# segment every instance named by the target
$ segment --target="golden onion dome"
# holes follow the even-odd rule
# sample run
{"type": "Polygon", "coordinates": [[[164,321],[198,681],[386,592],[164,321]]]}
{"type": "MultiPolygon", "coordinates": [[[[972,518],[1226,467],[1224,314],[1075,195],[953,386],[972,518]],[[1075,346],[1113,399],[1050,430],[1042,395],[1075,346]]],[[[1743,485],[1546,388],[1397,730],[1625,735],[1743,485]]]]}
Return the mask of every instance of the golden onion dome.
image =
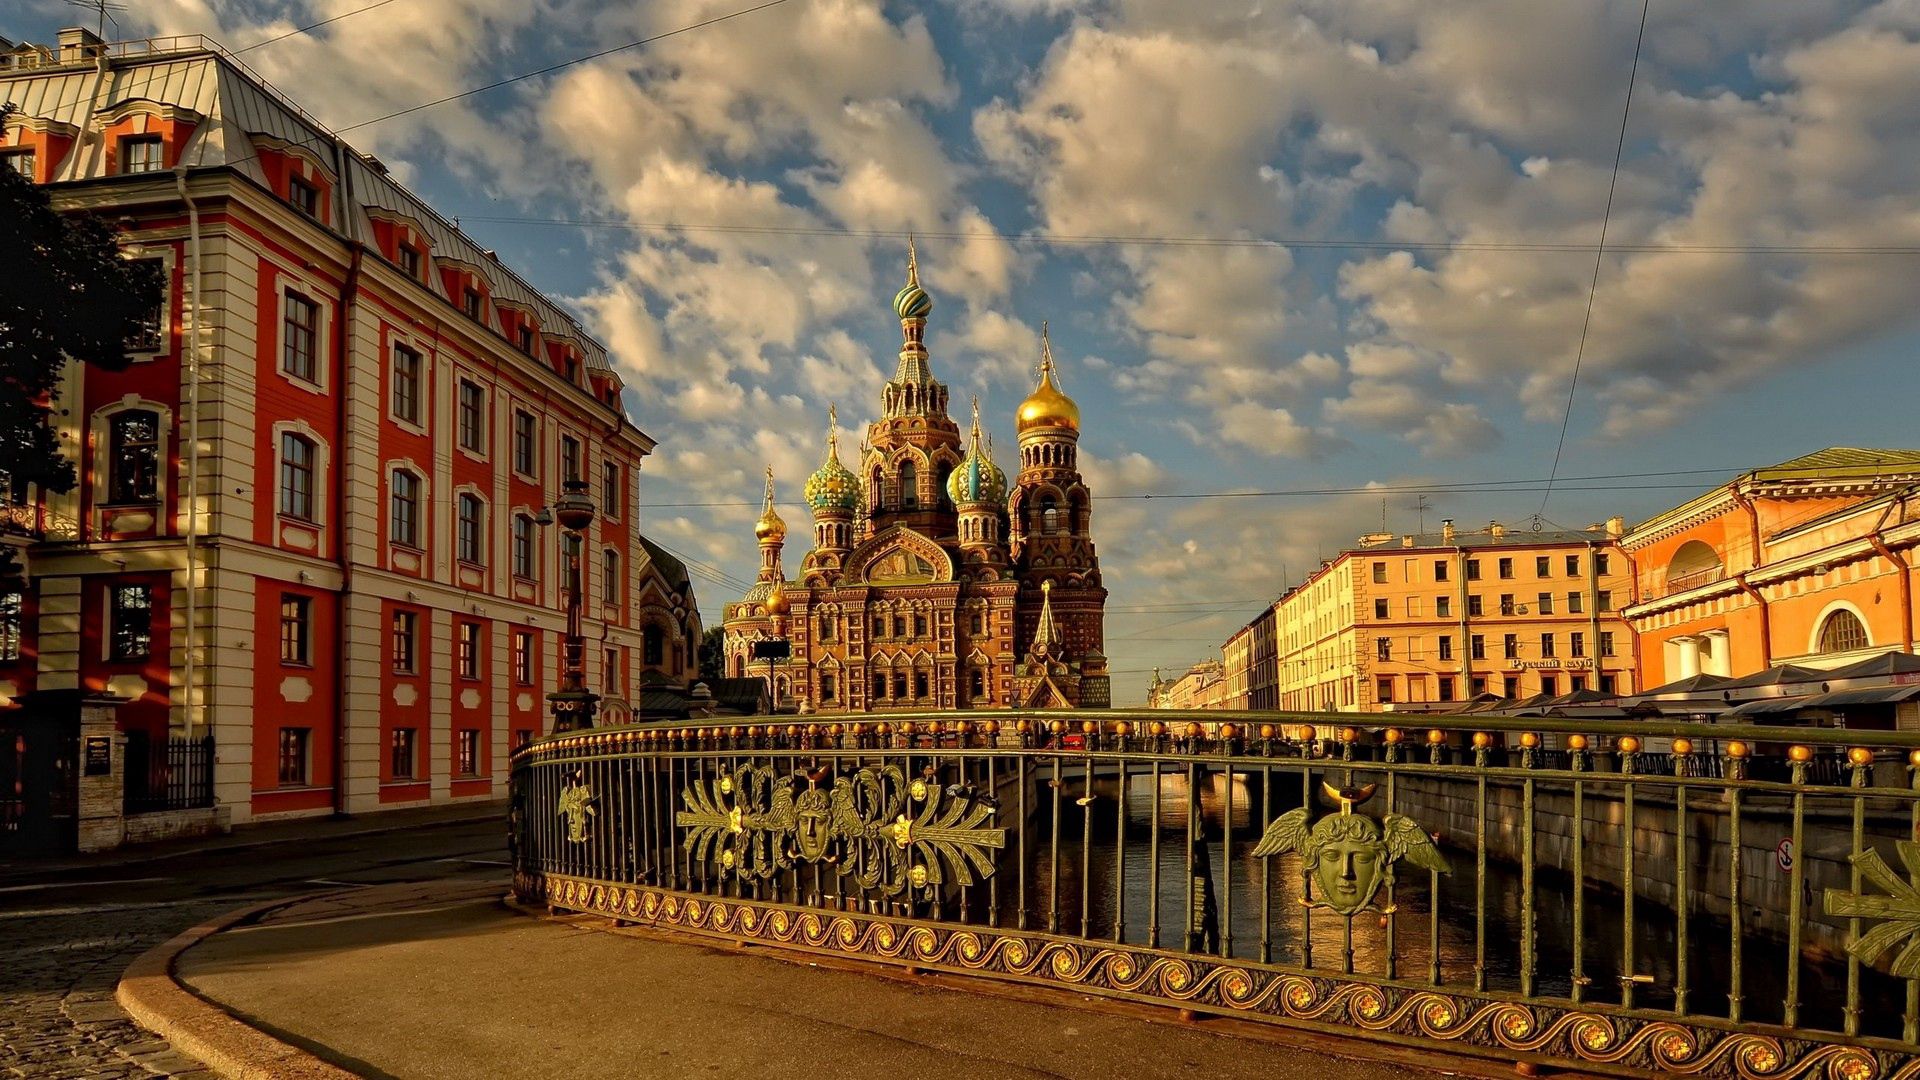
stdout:
{"type": "Polygon", "coordinates": [[[770,591],[766,604],[767,612],[771,615],[786,615],[790,609],[790,601],[783,583],[776,582],[770,591]]]}
{"type": "Polygon", "coordinates": [[[757,539],[763,542],[779,542],[784,540],[787,533],[787,526],[776,510],[774,504],[774,485],[772,467],[768,466],[766,474],[766,484],[763,511],[753,528],[757,539]]]}
{"type": "Polygon", "coordinates": [[[1042,340],[1042,359],[1039,385],[1020,405],[1016,415],[1017,429],[1022,434],[1032,429],[1050,427],[1064,428],[1079,431],[1080,414],[1077,404],[1054,385],[1053,378],[1054,366],[1045,322],[1043,323],[1042,340]]]}

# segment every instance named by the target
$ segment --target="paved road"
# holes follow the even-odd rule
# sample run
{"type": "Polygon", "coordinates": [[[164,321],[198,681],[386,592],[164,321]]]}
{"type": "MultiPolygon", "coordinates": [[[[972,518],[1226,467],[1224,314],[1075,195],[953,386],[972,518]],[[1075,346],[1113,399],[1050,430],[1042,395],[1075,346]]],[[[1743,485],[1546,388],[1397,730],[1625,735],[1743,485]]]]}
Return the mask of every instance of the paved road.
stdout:
{"type": "Polygon", "coordinates": [[[120,973],[138,953],[218,913],[261,900],[356,885],[449,879],[507,881],[503,827],[496,821],[423,827],[375,836],[319,838],[268,847],[180,855],[157,861],[7,877],[0,889],[0,1077],[73,1078],[211,1077],[198,1064],[134,1025],[112,1000],[120,973]]]}

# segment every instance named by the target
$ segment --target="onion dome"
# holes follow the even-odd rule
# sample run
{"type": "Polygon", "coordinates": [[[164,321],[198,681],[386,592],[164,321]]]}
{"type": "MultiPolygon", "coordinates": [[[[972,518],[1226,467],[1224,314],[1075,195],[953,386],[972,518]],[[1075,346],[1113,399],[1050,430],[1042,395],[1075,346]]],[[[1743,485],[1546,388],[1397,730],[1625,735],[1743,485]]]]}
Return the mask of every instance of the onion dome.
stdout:
{"type": "Polygon", "coordinates": [[[832,511],[853,512],[861,500],[860,484],[857,477],[840,462],[837,449],[837,408],[830,406],[830,421],[827,456],[824,462],[806,481],[803,491],[805,500],[815,514],[832,511]]]}
{"type": "Polygon", "coordinates": [[[907,284],[894,296],[893,309],[901,320],[923,320],[930,314],[933,304],[931,298],[920,285],[917,272],[917,258],[911,237],[909,240],[909,251],[907,284]]]}
{"type": "Polygon", "coordinates": [[[790,609],[790,603],[784,583],[775,582],[770,590],[766,603],[766,608],[769,615],[786,615],[790,609]]]}
{"type": "Polygon", "coordinates": [[[776,543],[784,541],[787,531],[787,526],[774,507],[774,484],[772,467],[768,466],[766,474],[766,483],[763,510],[753,529],[757,539],[763,543],[776,543]]]}
{"type": "Polygon", "coordinates": [[[1042,338],[1042,359],[1039,385],[1021,404],[1017,412],[1017,429],[1022,435],[1033,428],[1064,428],[1078,432],[1081,414],[1076,403],[1056,387],[1053,381],[1054,367],[1046,325],[1043,321],[1042,338]]]}
{"type": "Polygon", "coordinates": [[[973,403],[973,422],[969,449],[959,466],[950,474],[947,483],[947,494],[956,508],[972,505],[1000,505],[1006,501],[1007,481],[1005,474],[992,459],[990,452],[983,449],[979,415],[979,403],[976,397],[973,403]]]}

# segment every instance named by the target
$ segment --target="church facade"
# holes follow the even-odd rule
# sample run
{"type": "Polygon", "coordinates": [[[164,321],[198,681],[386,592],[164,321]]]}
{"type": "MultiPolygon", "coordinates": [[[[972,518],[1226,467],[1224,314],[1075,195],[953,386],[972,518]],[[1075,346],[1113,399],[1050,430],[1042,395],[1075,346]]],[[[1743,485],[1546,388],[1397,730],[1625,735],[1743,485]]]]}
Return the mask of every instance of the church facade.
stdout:
{"type": "Polygon", "coordinates": [[[1077,469],[1080,409],[1060,388],[1044,331],[1038,385],[1017,410],[1019,469],[1010,483],[982,433],[977,400],[965,435],[949,414],[949,388],[934,378],[923,337],[933,302],[921,286],[910,248],[907,285],[893,298],[903,335],[896,374],[882,389],[882,417],[869,427],[851,470],[840,458],[838,423],[830,414],[824,462],[805,482],[803,495],[813,518],[812,546],[790,581],[782,558],[789,531],[774,506],[774,477],[769,469],[762,514],[755,527],[762,560],[755,586],[723,614],[728,674],[771,678],[776,699],[810,713],[1027,708],[1107,707],[1111,690],[1103,644],[1104,589],[1091,532],[1091,496],[1077,469]],[[756,657],[756,642],[786,641],[791,655],[770,661],[756,657]]]}

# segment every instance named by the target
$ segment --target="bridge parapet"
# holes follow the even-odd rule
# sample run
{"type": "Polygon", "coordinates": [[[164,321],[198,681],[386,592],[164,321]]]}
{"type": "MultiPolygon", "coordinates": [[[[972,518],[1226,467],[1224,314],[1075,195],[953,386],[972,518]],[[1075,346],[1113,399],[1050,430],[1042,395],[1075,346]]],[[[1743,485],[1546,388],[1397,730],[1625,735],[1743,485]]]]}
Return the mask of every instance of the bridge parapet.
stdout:
{"type": "Polygon", "coordinates": [[[881,715],[605,728],[550,737],[515,753],[511,789],[515,889],[526,901],[717,937],[1020,982],[1515,1060],[1635,1074],[1876,1080],[1920,1074],[1920,735],[1831,729],[1460,716],[1152,712],[881,715]]]}

